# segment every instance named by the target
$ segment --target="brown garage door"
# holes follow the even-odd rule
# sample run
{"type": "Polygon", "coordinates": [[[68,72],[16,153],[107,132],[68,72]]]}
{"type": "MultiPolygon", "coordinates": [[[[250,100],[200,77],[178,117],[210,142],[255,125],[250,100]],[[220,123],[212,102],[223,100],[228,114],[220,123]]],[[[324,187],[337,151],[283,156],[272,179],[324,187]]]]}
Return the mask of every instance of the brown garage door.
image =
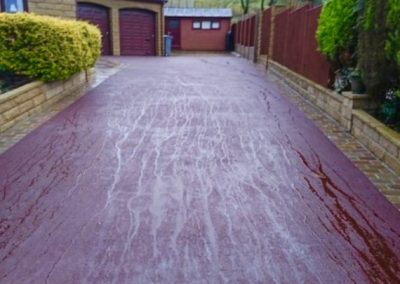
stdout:
{"type": "Polygon", "coordinates": [[[98,5],[87,3],[78,3],[77,15],[78,19],[84,20],[89,22],[99,27],[101,31],[102,35],[102,55],[111,55],[110,42],[110,36],[109,13],[109,9],[105,7],[98,5]]]}
{"type": "Polygon", "coordinates": [[[121,55],[137,55],[141,56],[146,55],[155,55],[155,14],[147,11],[132,9],[123,9],[119,11],[120,37],[120,41],[121,55]]]}

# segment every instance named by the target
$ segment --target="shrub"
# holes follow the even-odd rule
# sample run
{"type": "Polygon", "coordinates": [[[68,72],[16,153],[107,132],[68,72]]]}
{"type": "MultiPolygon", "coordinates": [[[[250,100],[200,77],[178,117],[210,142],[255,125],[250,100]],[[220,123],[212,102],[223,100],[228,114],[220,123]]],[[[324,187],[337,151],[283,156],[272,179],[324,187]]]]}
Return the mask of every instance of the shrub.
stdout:
{"type": "Polygon", "coordinates": [[[400,12],[400,0],[389,0],[388,2],[387,23],[388,33],[385,48],[386,53],[389,59],[394,60],[400,67],[400,16],[399,18],[400,12]]]}
{"type": "Polygon", "coordinates": [[[357,9],[355,9],[358,0],[328,0],[324,6],[320,16],[318,28],[316,35],[320,51],[332,60],[336,60],[337,56],[341,51],[354,49],[356,45],[357,33],[357,9]]]}
{"type": "Polygon", "coordinates": [[[69,20],[64,20],[52,17],[35,15],[26,13],[8,14],[0,14],[0,70],[12,71],[16,74],[46,81],[65,79],[76,73],[89,68],[93,66],[100,54],[101,42],[101,34],[97,27],[84,22],[69,20]]]}

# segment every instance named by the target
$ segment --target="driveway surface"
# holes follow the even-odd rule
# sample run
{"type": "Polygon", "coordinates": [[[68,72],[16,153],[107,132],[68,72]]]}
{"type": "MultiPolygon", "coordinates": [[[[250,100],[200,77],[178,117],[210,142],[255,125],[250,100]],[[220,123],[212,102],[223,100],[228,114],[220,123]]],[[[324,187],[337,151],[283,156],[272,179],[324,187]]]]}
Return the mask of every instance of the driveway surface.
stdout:
{"type": "Polygon", "coordinates": [[[400,283],[400,214],[350,161],[300,112],[280,95],[276,85],[259,74],[253,66],[238,58],[223,56],[219,57],[121,58],[124,68],[55,117],[34,131],[0,157],[0,283],[369,283],[400,283]]]}

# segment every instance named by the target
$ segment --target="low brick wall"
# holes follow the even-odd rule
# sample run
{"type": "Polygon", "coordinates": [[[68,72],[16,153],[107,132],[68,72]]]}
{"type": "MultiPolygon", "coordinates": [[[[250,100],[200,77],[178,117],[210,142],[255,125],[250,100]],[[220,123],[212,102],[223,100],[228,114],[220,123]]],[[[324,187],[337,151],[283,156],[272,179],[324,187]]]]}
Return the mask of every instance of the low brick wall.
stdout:
{"type": "Polygon", "coordinates": [[[339,94],[316,83],[269,59],[268,63],[268,71],[277,77],[281,79],[294,90],[314,105],[325,111],[326,113],[349,131],[351,130],[352,118],[352,110],[357,109],[372,110],[377,106],[371,101],[369,96],[354,94],[350,92],[344,92],[343,94],[339,94]]]}
{"type": "Polygon", "coordinates": [[[40,112],[65,96],[81,89],[85,88],[94,76],[94,69],[91,69],[86,72],[82,72],[74,75],[70,78],[66,80],[47,83],[37,81],[25,85],[0,95],[0,134],[14,125],[19,121],[40,112]]]}
{"type": "Polygon", "coordinates": [[[351,133],[363,144],[380,159],[382,160],[397,173],[400,174],[400,134],[392,130],[374,118],[366,112],[362,110],[353,110],[353,117],[351,133]]]}
{"type": "Polygon", "coordinates": [[[235,51],[241,55],[243,57],[251,61],[254,61],[255,57],[255,47],[253,46],[245,46],[240,44],[236,44],[235,49],[235,51]]]}
{"type": "Polygon", "coordinates": [[[386,163],[391,169],[400,174],[400,134],[390,129],[367,113],[367,111],[376,109],[377,105],[366,95],[353,94],[350,92],[345,92],[341,95],[317,84],[281,65],[270,60],[267,62],[268,72],[279,78],[304,98],[322,110],[339,123],[380,159],[386,163]]]}
{"type": "Polygon", "coordinates": [[[304,97],[315,105],[327,112],[330,116],[338,122],[342,124],[342,107],[344,103],[344,97],[338,94],[333,91],[323,87],[279,64],[271,60],[269,60],[267,65],[268,71],[277,77],[281,79],[289,86],[298,93],[304,97]]]}

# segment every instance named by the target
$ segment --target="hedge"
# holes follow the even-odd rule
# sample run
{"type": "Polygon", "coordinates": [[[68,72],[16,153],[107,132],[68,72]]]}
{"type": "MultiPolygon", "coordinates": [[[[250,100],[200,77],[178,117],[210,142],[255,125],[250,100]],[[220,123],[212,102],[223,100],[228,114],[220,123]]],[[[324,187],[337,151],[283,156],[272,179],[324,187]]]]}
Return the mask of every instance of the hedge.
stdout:
{"type": "Polygon", "coordinates": [[[31,78],[46,81],[65,79],[76,73],[87,69],[93,66],[100,54],[101,44],[101,34],[97,27],[81,21],[67,20],[46,16],[42,16],[26,13],[10,14],[0,13],[0,70],[9,71],[19,75],[23,75],[31,78]]]}

